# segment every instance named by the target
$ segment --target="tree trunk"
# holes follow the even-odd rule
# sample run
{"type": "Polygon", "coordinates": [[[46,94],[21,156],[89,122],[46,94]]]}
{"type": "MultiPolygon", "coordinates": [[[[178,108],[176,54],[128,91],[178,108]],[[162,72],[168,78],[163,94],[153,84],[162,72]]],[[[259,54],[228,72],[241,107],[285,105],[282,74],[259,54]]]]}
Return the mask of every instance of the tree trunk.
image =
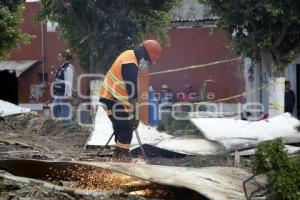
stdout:
{"type": "Polygon", "coordinates": [[[89,60],[90,70],[88,71],[92,74],[93,73],[95,73],[95,68],[94,64],[95,66],[94,58],[91,51],[90,50],[89,60]]]}
{"type": "Polygon", "coordinates": [[[279,62],[278,58],[276,63],[275,58],[279,56],[274,55],[269,51],[262,51],[261,54],[262,59],[262,63],[266,66],[270,76],[270,85],[268,89],[269,97],[269,117],[273,117],[284,113],[284,102],[285,82],[284,71],[285,65],[279,62]]]}
{"type": "Polygon", "coordinates": [[[284,81],[285,83],[285,77],[283,76],[277,76],[279,75],[271,77],[271,84],[269,87],[269,117],[273,117],[281,114],[284,113],[284,94],[285,86],[284,81]]]}

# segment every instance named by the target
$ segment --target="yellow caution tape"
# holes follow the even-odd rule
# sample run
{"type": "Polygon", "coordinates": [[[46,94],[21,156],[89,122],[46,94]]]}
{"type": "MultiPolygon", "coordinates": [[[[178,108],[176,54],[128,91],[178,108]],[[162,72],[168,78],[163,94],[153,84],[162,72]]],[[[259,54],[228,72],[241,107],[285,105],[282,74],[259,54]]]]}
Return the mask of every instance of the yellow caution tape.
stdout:
{"type": "Polygon", "coordinates": [[[263,89],[268,87],[275,82],[272,82],[274,81],[270,82],[258,88],[252,90],[246,93],[243,93],[236,95],[225,98],[224,98],[217,100],[214,101],[218,102],[226,101],[228,100],[237,98],[245,96],[251,94],[253,94],[263,89]]]}
{"type": "Polygon", "coordinates": [[[269,104],[270,108],[273,108],[277,110],[284,110],[284,106],[278,103],[276,103],[270,102],[269,104]]]}
{"type": "MultiPolygon", "coordinates": [[[[258,88],[252,90],[246,93],[242,93],[240,94],[228,97],[216,100],[213,101],[218,102],[226,101],[228,100],[237,98],[245,96],[251,94],[253,94],[259,91],[268,87],[273,84],[279,83],[281,84],[285,82],[283,81],[272,81],[258,88]]],[[[283,107],[283,106],[278,104],[277,107],[283,107]]]]}
{"type": "Polygon", "coordinates": [[[206,67],[209,66],[219,64],[221,64],[234,61],[237,60],[241,59],[239,58],[235,58],[231,59],[218,61],[213,62],[204,64],[196,65],[185,67],[174,69],[167,70],[163,71],[155,72],[150,73],[149,75],[155,75],[169,73],[181,71],[193,69],[206,67]]]}

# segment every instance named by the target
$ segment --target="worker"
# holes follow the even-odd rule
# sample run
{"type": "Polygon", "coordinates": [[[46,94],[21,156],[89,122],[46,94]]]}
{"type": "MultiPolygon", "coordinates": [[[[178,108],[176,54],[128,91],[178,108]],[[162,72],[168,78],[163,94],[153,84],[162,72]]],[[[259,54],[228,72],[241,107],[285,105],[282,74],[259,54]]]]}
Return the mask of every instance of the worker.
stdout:
{"type": "Polygon", "coordinates": [[[113,156],[119,158],[129,157],[129,148],[131,143],[133,132],[137,127],[139,122],[136,116],[136,111],[138,100],[138,74],[139,70],[147,70],[154,64],[155,64],[161,53],[162,49],[158,41],[154,40],[146,40],[133,50],[127,50],[119,55],[107,73],[101,86],[100,87],[100,101],[104,107],[108,116],[113,124],[114,135],[116,144],[116,148],[113,153],[113,156]]]}

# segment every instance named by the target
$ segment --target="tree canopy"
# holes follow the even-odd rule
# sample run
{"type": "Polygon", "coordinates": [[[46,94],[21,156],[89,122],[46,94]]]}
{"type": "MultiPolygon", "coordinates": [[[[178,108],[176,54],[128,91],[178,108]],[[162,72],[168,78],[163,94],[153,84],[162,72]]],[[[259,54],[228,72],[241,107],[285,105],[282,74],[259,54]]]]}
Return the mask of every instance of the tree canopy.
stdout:
{"type": "Polygon", "coordinates": [[[212,14],[219,17],[218,22],[218,26],[224,30],[228,31],[230,40],[232,41],[232,45],[237,54],[249,57],[258,62],[261,62],[265,64],[273,74],[282,75],[287,64],[291,62],[299,55],[300,49],[300,1],[298,0],[243,0],[198,0],[202,3],[204,3],[210,6],[212,14]]]}
{"type": "Polygon", "coordinates": [[[67,42],[69,47],[75,51],[83,68],[87,69],[91,72],[99,71],[101,66],[101,71],[105,71],[110,65],[113,60],[119,53],[128,48],[132,48],[148,34],[152,34],[162,41],[167,41],[165,26],[172,20],[168,12],[177,4],[178,0],[167,0],[163,1],[159,0],[76,0],[41,0],[42,6],[42,11],[40,15],[41,19],[54,21],[58,22],[60,32],[67,42]]]}
{"type": "Polygon", "coordinates": [[[21,33],[23,32],[19,29],[19,25],[23,22],[23,20],[21,16],[21,12],[23,8],[23,0],[1,0],[0,5],[0,60],[2,60],[6,59],[9,55],[10,51],[14,48],[18,47],[20,44],[25,43],[29,41],[29,38],[27,34],[21,33]]]}

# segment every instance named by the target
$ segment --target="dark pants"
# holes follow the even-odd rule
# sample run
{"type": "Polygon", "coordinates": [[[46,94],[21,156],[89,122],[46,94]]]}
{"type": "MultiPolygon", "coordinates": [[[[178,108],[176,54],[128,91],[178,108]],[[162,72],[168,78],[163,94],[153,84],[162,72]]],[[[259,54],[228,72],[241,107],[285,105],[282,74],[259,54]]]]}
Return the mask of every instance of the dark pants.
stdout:
{"type": "Polygon", "coordinates": [[[63,98],[59,96],[55,96],[52,107],[52,116],[56,118],[62,118],[62,119],[64,122],[66,127],[71,127],[72,123],[72,106],[70,102],[70,100],[66,100],[62,99],[63,98]]]}
{"type": "MultiPolygon", "coordinates": [[[[132,138],[133,132],[132,121],[130,118],[130,113],[126,112],[123,105],[117,105],[115,101],[110,100],[102,98],[100,100],[101,104],[102,103],[107,107],[106,109],[107,111],[111,110],[111,114],[109,114],[109,117],[113,125],[114,132],[115,138],[115,142],[118,144],[130,145],[132,138]]],[[[125,147],[120,147],[123,148],[125,147]]]]}

